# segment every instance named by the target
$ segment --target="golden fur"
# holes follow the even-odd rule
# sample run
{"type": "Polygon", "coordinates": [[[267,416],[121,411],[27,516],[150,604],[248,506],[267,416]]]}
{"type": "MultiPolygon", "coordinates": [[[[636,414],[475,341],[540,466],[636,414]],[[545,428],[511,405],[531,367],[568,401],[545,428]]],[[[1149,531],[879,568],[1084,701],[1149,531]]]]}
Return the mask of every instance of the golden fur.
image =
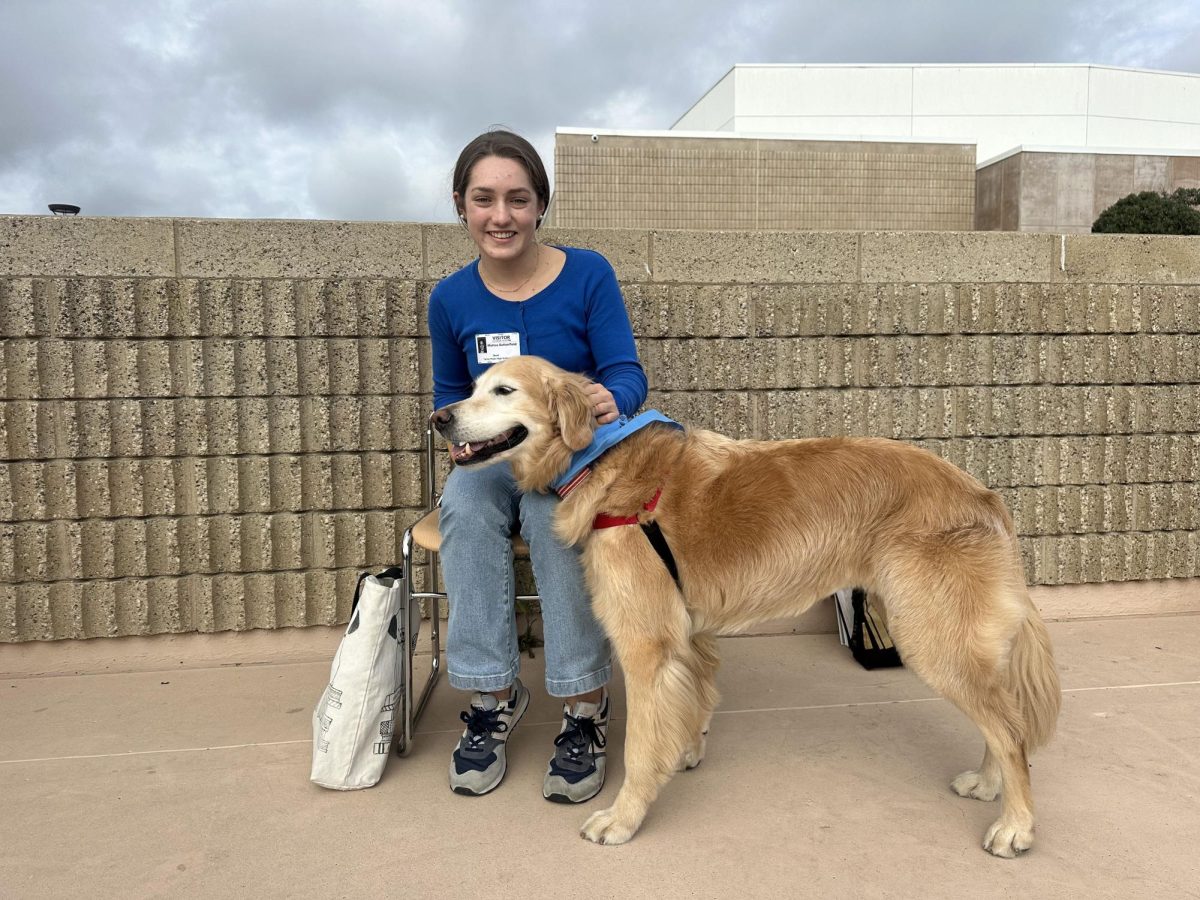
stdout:
{"type": "MultiPolygon", "coordinates": [[[[651,425],[605,453],[590,476],[562,502],[555,526],[564,540],[582,545],[585,570],[596,614],[610,637],[625,675],[628,712],[624,782],[612,807],[593,814],[581,834],[601,844],[629,841],[672,771],[699,763],[718,694],[714,682],[719,659],[714,635],[735,633],[763,620],[796,615],[841,587],[861,586],[884,603],[890,633],[907,667],[963,711],[981,729],[986,745],[981,767],[955,777],[951,787],[961,795],[989,801],[1002,794],[1002,813],[983,838],[986,850],[1008,858],[1032,846],[1034,824],[1027,755],[1052,736],[1060,704],[1058,678],[1046,629],[1027,593],[1011,518],[996,494],[948,462],[906,443],[870,438],[824,438],[786,441],[736,441],[708,431],[651,425]],[[657,521],[678,562],[682,594],[639,527],[591,528],[600,512],[657,521]],[[662,497],[652,514],[641,508],[660,486],[662,497]]],[[[481,377],[471,398],[447,408],[439,428],[450,441],[483,439],[519,424],[530,432],[520,444],[494,457],[509,459],[522,489],[542,490],[566,468],[572,451],[588,444],[594,421],[582,392],[587,381],[533,357],[517,357],[495,365],[481,377]]]]}

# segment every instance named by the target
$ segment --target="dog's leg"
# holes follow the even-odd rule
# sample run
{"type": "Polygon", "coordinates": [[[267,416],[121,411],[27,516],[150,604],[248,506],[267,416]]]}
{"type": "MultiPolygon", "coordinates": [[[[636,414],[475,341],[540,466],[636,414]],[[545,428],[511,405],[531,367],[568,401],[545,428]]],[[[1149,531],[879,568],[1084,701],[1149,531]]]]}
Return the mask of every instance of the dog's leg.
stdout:
{"type": "Polygon", "coordinates": [[[648,641],[640,637],[630,644],[615,639],[625,676],[627,715],[625,749],[625,778],[612,807],[593,814],[581,829],[581,836],[596,843],[617,844],[626,842],[636,833],[659,790],[669,779],[695,733],[693,729],[697,701],[694,677],[690,667],[666,641],[648,641]]]}
{"type": "Polygon", "coordinates": [[[699,704],[693,736],[683,754],[677,767],[680,771],[695,768],[704,759],[707,738],[714,709],[719,701],[715,680],[720,661],[715,640],[711,635],[697,634],[691,638],[693,652],[688,659],[695,680],[699,704]]]}
{"type": "Polygon", "coordinates": [[[952,781],[951,788],[960,796],[986,801],[993,801],[1000,793],[1002,783],[1001,770],[989,747],[985,746],[984,757],[978,769],[963,772],[952,781]]]}

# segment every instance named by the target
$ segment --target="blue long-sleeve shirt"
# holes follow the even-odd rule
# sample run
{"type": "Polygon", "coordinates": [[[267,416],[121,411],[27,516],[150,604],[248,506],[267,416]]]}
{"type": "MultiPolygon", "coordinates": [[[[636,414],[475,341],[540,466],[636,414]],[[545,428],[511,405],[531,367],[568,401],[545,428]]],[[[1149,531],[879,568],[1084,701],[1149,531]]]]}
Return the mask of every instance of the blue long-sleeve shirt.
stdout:
{"type": "Polygon", "coordinates": [[[485,286],[478,272],[478,259],[438,283],[431,293],[428,317],[432,346],[435,410],[469,396],[474,380],[494,362],[506,355],[537,355],[568,371],[583,373],[610,390],[622,415],[633,415],[647,397],[647,380],[638,358],[627,311],[612,267],[602,255],[591,250],[563,247],[567,257],[561,272],[551,284],[526,301],[506,301],[494,295],[485,286]]]}

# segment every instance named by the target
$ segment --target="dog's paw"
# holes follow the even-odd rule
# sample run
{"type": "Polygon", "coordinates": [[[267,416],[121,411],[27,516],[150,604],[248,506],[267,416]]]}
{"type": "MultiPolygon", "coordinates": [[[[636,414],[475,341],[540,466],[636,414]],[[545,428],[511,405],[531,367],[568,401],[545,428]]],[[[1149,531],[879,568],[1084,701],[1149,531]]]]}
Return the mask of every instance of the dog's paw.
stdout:
{"type": "Polygon", "coordinates": [[[704,759],[706,748],[707,731],[699,734],[694,742],[686,748],[677,763],[676,771],[683,771],[696,768],[704,759]]]}
{"type": "Polygon", "coordinates": [[[629,827],[620,822],[613,809],[609,808],[597,812],[590,816],[580,831],[580,836],[595,843],[607,845],[622,844],[629,841],[637,830],[637,826],[629,827]]]}
{"type": "Polygon", "coordinates": [[[1001,783],[998,778],[993,781],[987,780],[978,771],[972,770],[959,774],[951,783],[951,788],[957,795],[984,801],[992,801],[1000,794],[1001,783]]]}
{"type": "Polygon", "coordinates": [[[1003,858],[1014,858],[1021,853],[1029,849],[1033,844],[1033,831],[1032,826],[1018,826],[1000,819],[993,823],[986,833],[983,842],[983,848],[994,855],[1003,858]]]}

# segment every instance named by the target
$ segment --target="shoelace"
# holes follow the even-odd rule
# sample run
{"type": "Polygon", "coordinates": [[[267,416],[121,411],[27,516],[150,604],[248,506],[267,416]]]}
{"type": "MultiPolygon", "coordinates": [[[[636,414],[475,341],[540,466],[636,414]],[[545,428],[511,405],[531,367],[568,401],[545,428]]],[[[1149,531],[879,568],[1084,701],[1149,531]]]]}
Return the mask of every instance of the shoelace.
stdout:
{"type": "Polygon", "coordinates": [[[469,711],[460,711],[460,719],[464,722],[471,733],[470,742],[473,746],[481,744],[485,737],[493,733],[502,733],[507,731],[508,723],[499,720],[501,709],[486,710],[479,707],[472,706],[469,711]]]}
{"type": "Polygon", "coordinates": [[[556,747],[565,747],[570,760],[576,763],[585,749],[593,743],[598,747],[602,748],[607,744],[604,736],[599,730],[594,717],[575,717],[568,713],[563,714],[569,724],[568,728],[555,737],[554,742],[556,747]]]}

